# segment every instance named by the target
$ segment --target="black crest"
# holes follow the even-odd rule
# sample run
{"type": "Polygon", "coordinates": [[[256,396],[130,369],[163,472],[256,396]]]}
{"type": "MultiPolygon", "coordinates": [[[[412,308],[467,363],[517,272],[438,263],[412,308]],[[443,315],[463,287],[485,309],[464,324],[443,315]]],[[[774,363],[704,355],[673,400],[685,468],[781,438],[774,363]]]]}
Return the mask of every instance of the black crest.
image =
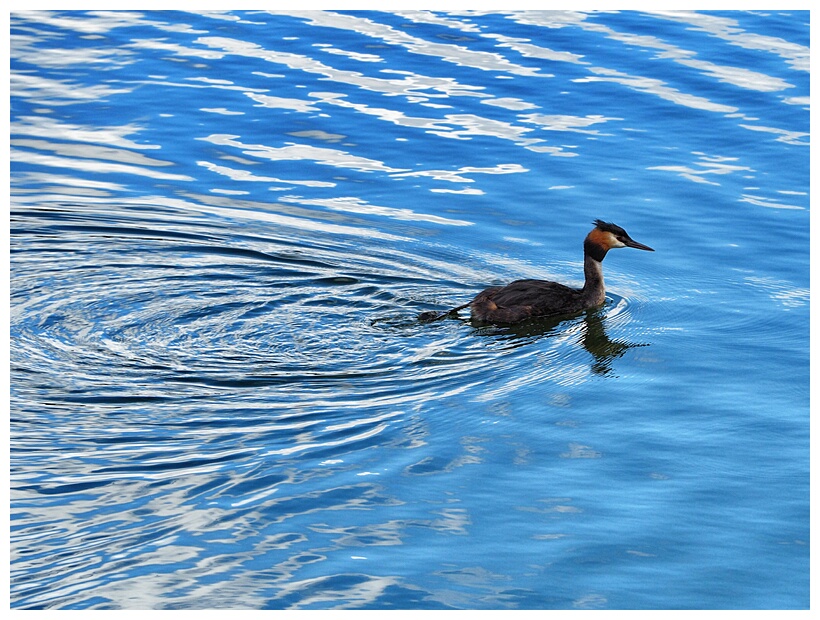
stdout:
{"type": "Polygon", "coordinates": [[[617,236],[629,236],[624,229],[612,223],[608,223],[603,221],[597,218],[593,223],[598,229],[603,231],[612,233],[617,236]]]}

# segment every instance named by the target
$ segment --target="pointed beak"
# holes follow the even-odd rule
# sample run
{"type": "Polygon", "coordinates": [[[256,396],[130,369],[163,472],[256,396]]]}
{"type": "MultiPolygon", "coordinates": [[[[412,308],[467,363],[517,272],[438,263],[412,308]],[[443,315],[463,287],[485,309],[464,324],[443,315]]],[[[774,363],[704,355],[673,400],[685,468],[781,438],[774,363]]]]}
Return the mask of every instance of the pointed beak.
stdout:
{"type": "Polygon", "coordinates": [[[635,241],[630,238],[623,241],[627,247],[648,251],[654,251],[654,249],[646,245],[639,243],[635,241]]]}

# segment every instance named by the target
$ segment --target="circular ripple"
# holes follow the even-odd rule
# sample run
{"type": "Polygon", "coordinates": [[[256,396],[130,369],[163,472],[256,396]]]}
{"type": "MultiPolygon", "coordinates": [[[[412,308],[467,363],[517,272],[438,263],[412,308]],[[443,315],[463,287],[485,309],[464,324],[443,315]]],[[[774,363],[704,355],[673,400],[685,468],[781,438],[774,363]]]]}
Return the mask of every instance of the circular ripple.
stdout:
{"type": "MultiPolygon", "coordinates": [[[[461,393],[478,403],[501,403],[519,389],[544,383],[566,386],[611,373],[611,363],[636,344],[624,341],[642,305],[612,294],[605,308],[574,317],[536,321],[514,326],[472,326],[467,316],[423,325],[415,319],[421,310],[442,310],[462,303],[500,276],[492,261],[429,244],[414,254],[411,242],[369,241],[364,255],[361,240],[255,223],[252,217],[224,222],[193,217],[189,210],[130,203],[108,206],[102,226],[98,209],[86,204],[52,203],[42,198],[13,210],[12,305],[12,424],[15,437],[17,493],[57,494],[94,493],[128,479],[167,484],[185,474],[190,493],[226,494],[214,476],[241,477],[269,457],[281,464],[297,458],[304,476],[322,476],[320,463],[345,461],[375,445],[415,446],[424,441],[416,415],[429,402],[458,403],[449,417],[436,423],[457,428],[473,410],[470,402],[459,403],[461,393]],[[44,467],[38,458],[40,445],[64,444],[65,457],[44,467]],[[52,437],[55,419],[59,419],[60,437],[52,437]]],[[[581,271],[577,265],[566,265],[565,272],[581,271]]],[[[275,494],[279,482],[263,487],[275,494]]]]}

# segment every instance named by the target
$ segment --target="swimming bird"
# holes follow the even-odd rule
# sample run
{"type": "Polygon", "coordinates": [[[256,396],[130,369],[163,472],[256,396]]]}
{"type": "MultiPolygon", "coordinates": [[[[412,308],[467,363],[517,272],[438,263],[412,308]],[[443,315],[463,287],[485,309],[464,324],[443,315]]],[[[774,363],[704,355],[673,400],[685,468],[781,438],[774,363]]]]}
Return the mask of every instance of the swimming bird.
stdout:
{"type": "Polygon", "coordinates": [[[585,282],[583,288],[575,289],[556,282],[532,279],[518,280],[502,287],[490,287],[481,292],[470,302],[443,313],[425,312],[419,315],[419,321],[426,322],[438,320],[470,306],[472,319],[482,323],[505,324],[514,323],[533,318],[573,313],[598,306],[605,301],[605,291],[602,262],[610,249],[629,247],[647,251],[655,251],[651,247],[634,241],[621,226],[595,219],[593,228],[584,240],[584,266],[585,282]]]}

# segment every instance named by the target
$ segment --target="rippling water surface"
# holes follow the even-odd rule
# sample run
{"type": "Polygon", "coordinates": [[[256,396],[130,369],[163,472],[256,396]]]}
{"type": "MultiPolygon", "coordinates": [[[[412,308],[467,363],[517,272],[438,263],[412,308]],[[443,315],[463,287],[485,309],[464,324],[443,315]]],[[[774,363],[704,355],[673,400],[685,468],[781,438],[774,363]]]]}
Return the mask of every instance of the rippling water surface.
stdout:
{"type": "Polygon", "coordinates": [[[807,608],[809,604],[809,12],[205,12],[13,12],[11,24],[11,606],[19,609],[206,608],[807,608]],[[473,326],[466,316],[420,325],[417,313],[461,305],[486,286],[529,276],[581,284],[581,242],[596,217],[616,222],[657,252],[612,251],[605,262],[608,303],[585,315],[512,327],[473,326]]]}

